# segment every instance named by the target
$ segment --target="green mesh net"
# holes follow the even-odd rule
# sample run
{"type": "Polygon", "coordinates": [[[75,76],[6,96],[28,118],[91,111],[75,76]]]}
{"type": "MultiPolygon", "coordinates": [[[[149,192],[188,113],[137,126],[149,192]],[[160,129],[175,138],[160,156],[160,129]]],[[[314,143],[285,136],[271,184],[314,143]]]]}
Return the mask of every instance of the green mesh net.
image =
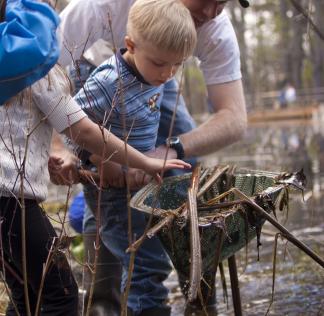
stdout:
{"type": "MultiPolygon", "coordinates": [[[[218,262],[231,256],[256,236],[256,232],[265,221],[258,217],[246,203],[239,203],[228,207],[218,208],[209,207],[207,211],[204,207],[210,200],[234,187],[256,201],[257,196],[266,192],[267,201],[264,205],[258,201],[259,205],[270,212],[269,202],[274,205],[280,193],[282,187],[277,186],[275,180],[278,174],[268,172],[239,169],[232,173],[226,172],[214,181],[207,191],[197,200],[202,262],[202,275],[205,284],[211,284],[214,280],[218,262]]],[[[130,202],[132,207],[149,215],[153,213],[152,225],[156,224],[164,217],[178,209],[187,199],[187,191],[191,181],[191,174],[166,178],[161,186],[150,184],[137,193],[130,202]]],[[[177,216],[169,225],[165,226],[158,232],[158,236],[169,255],[176,270],[183,280],[189,280],[190,262],[190,230],[188,218],[177,216]]],[[[232,201],[237,198],[232,192],[223,201],[232,201]]],[[[207,175],[200,184],[201,188],[207,180],[212,171],[206,170],[207,175]]]]}

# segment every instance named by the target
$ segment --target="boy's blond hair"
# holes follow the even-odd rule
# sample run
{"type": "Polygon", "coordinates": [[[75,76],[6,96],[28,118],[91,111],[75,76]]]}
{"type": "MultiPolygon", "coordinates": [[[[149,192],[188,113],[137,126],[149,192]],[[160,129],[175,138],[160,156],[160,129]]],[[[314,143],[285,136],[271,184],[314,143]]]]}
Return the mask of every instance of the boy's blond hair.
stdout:
{"type": "Polygon", "coordinates": [[[196,45],[197,37],[195,26],[189,11],[180,0],[137,0],[130,9],[128,17],[127,30],[127,34],[132,38],[139,41],[145,41],[151,43],[155,48],[182,54],[186,58],[191,55],[196,45]]]}

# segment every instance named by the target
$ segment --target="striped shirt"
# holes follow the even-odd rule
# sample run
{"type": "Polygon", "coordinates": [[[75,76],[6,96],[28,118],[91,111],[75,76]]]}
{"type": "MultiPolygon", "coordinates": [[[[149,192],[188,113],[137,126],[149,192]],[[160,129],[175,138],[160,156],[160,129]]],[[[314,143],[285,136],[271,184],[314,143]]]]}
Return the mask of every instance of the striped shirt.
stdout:
{"type": "Polygon", "coordinates": [[[140,151],[145,152],[155,148],[160,118],[160,107],[163,96],[164,84],[157,87],[149,85],[134,69],[129,66],[123,58],[122,54],[126,50],[122,50],[104,62],[90,75],[84,86],[75,97],[76,101],[93,121],[101,124],[119,138],[123,139],[128,135],[128,144],[140,151]]]}

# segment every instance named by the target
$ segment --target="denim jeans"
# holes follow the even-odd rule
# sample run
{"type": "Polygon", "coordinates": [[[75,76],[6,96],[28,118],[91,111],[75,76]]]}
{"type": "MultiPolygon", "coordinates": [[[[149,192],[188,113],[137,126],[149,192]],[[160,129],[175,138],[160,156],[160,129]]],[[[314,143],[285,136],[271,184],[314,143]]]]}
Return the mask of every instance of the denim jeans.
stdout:
{"type": "MultiPolygon", "coordinates": [[[[168,292],[167,288],[162,283],[168,276],[172,268],[167,255],[157,237],[153,237],[149,239],[146,239],[136,253],[128,301],[128,306],[133,310],[135,314],[139,313],[143,310],[155,307],[163,307],[167,298],[168,292]]],[[[100,213],[101,225],[100,232],[101,238],[106,247],[122,262],[123,270],[122,287],[126,286],[130,254],[125,252],[129,245],[128,228],[128,216],[126,192],[124,189],[107,189],[102,193],[100,213]]],[[[146,226],[146,221],[144,213],[132,209],[132,235],[134,239],[139,238],[143,233],[146,226]]],[[[94,212],[97,208],[97,200],[98,192],[96,188],[90,185],[84,186],[85,198],[87,203],[94,212]]]]}

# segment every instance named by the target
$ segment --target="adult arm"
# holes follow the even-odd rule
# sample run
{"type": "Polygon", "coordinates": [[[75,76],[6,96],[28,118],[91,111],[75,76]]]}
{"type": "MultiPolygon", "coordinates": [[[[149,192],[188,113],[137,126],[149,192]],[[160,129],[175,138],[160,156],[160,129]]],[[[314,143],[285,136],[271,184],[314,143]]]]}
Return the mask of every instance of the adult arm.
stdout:
{"type": "Polygon", "coordinates": [[[220,84],[211,85],[207,86],[208,92],[208,97],[212,105],[214,112],[208,120],[195,129],[187,133],[179,136],[184,147],[185,157],[192,157],[204,155],[214,152],[238,140],[243,136],[247,126],[247,116],[245,102],[241,80],[237,80],[231,82],[220,84]]]}
{"type": "MultiPolygon", "coordinates": [[[[211,85],[207,86],[209,99],[213,107],[214,113],[210,115],[208,120],[196,128],[184,134],[178,135],[184,148],[185,158],[195,157],[209,154],[229,145],[243,137],[247,124],[247,117],[244,97],[241,80],[230,81],[232,82],[211,85]]],[[[164,158],[166,154],[167,149],[165,145],[161,145],[154,150],[150,152],[150,156],[158,158],[164,158]]],[[[176,158],[178,153],[173,149],[169,148],[168,153],[168,159],[176,158]]]]}
{"type": "Polygon", "coordinates": [[[247,119],[245,103],[241,79],[240,62],[240,54],[237,39],[232,24],[225,11],[218,16],[198,29],[198,41],[195,54],[201,62],[200,67],[203,73],[207,87],[208,97],[214,112],[207,121],[202,124],[197,128],[180,136],[184,149],[185,157],[193,157],[208,154],[216,151],[240,139],[244,134],[247,123],[247,119]]]}

